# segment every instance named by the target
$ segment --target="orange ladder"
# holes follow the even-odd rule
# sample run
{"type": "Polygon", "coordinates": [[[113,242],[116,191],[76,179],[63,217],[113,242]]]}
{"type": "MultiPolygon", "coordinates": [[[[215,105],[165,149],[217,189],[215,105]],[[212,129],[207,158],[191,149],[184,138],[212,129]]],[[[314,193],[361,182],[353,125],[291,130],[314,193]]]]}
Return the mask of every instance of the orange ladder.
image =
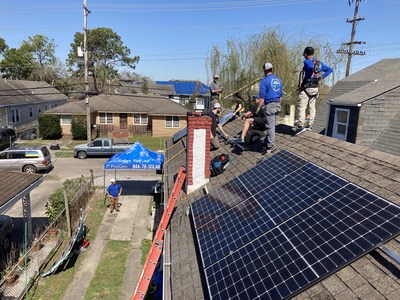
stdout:
{"type": "Polygon", "coordinates": [[[171,194],[168,199],[167,206],[163,214],[159,225],[154,238],[142,272],[137,286],[133,296],[132,300],[144,299],[146,293],[151,280],[162,252],[163,240],[164,234],[166,229],[168,225],[178,197],[185,179],[186,178],[185,167],[182,166],[180,169],[171,194]]]}

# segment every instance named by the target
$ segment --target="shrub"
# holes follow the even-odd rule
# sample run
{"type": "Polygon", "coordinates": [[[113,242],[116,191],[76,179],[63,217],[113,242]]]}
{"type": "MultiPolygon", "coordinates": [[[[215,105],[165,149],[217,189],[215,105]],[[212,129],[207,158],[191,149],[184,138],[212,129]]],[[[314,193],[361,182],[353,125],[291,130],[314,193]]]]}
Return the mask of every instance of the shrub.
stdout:
{"type": "Polygon", "coordinates": [[[86,140],[87,138],[87,130],[86,117],[77,115],[75,115],[72,117],[71,124],[71,131],[73,139],[74,140],[86,140]]]}
{"type": "Polygon", "coordinates": [[[50,114],[43,114],[38,116],[39,130],[40,134],[43,139],[58,139],[62,137],[62,131],[60,123],[60,118],[58,115],[50,114]]]}
{"type": "Polygon", "coordinates": [[[61,213],[65,208],[64,195],[63,191],[65,190],[69,204],[79,192],[82,186],[86,184],[88,179],[82,176],[77,178],[72,179],[68,179],[64,182],[62,187],[57,189],[50,197],[46,205],[46,212],[48,219],[50,223],[54,222],[61,213]]]}

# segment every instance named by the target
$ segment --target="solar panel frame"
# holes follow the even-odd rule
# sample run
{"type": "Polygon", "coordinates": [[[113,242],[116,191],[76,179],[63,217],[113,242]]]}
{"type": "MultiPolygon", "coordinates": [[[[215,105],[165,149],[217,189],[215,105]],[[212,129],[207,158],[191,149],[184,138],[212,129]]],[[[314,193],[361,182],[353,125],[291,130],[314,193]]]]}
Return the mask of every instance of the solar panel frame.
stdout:
{"type": "Polygon", "coordinates": [[[350,183],[342,188],[255,239],[204,269],[211,299],[286,299],[294,296],[321,280],[351,263],[366,253],[400,234],[400,227],[392,224],[400,224],[400,206],[350,183]],[[345,235],[346,231],[358,233],[351,236],[345,235]],[[360,210],[365,214],[360,219],[360,210]],[[355,221],[352,214],[357,214],[355,221]],[[330,225],[327,229],[322,225],[330,225]],[[319,231],[323,236],[317,234],[319,231]]]}
{"type": "Polygon", "coordinates": [[[254,194],[284,177],[288,174],[307,164],[308,161],[286,150],[283,150],[237,177],[201,198],[191,204],[191,209],[194,226],[197,228],[203,225],[224,212],[227,208],[232,207],[249,198],[254,194]]]}
{"type": "Polygon", "coordinates": [[[204,225],[196,229],[197,238],[201,252],[201,257],[204,268],[212,263],[240,247],[251,240],[312,204],[341,187],[349,182],[313,164],[309,163],[302,167],[249,198],[230,208],[220,215],[204,225]]]}

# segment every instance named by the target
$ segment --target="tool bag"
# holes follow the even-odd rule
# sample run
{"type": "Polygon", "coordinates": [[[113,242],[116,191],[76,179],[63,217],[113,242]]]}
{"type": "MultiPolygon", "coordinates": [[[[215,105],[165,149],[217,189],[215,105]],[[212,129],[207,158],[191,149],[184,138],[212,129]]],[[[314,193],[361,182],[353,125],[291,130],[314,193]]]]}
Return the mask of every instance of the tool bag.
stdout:
{"type": "Polygon", "coordinates": [[[223,173],[230,163],[230,158],[228,154],[220,154],[212,159],[210,165],[210,171],[211,177],[213,177],[223,173]]]}

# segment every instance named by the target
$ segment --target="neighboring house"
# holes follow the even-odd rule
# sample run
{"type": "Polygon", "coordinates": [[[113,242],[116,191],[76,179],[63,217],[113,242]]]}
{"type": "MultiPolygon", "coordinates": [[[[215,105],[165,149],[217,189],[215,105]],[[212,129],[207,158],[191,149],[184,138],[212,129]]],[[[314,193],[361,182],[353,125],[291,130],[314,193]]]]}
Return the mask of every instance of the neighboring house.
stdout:
{"type": "MultiPolygon", "coordinates": [[[[222,241],[232,249],[226,259],[222,259],[212,264],[208,269],[209,280],[226,288],[214,299],[270,299],[265,296],[255,297],[256,291],[266,292],[267,288],[274,289],[279,285],[280,291],[285,291],[287,300],[293,296],[286,293],[289,289],[299,293],[292,299],[400,299],[400,277],[399,264],[379,249],[366,253],[356,260],[350,258],[347,265],[341,265],[332,273],[326,274],[310,284],[306,281],[295,281],[302,276],[293,264],[287,264],[288,256],[298,257],[293,251],[289,252],[290,245],[273,239],[276,243],[275,263],[268,269],[262,268],[272,261],[272,257],[261,260],[262,252],[251,251],[242,246],[238,251],[234,246],[247,234],[251,235],[254,230],[259,236],[261,227],[249,228],[249,224],[262,213],[274,213],[275,200],[289,195],[288,206],[283,209],[282,214],[290,213],[292,198],[298,201],[306,199],[309,191],[318,184],[318,180],[311,179],[301,192],[296,187],[308,173],[304,170],[288,170],[294,172],[279,185],[272,185],[271,197],[275,197],[269,209],[263,212],[256,205],[257,196],[248,192],[262,185],[257,174],[247,178],[245,187],[238,188],[238,177],[259,164],[261,160],[269,159],[285,150],[323,168],[336,175],[398,205],[400,204],[400,157],[356,145],[321,135],[314,132],[306,132],[299,138],[294,137],[290,126],[278,125],[276,143],[278,150],[273,154],[264,156],[256,151],[246,151],[239,153],[223,143],[219,150],[211,152],[209,159],[221,153],[229,154],[232,161],[223,174],[210,179],[205,188],[199,188],[189,194],[181,193],[177,200],[176,207],[169,226],[165,233],[161,268],[163,272],[163,299],[210,299],[209,292],[216,290],[216,285],[209,289],[202,265],[203,256],[217,254],[221,249],[217,241],[222,241]],[[190,205],[207,194],[208,202],[204,201],[203,212],[211,212],[203,216],[203,223],[210,219],[199,232],[203,237],[203,242],[209,246],[210,251],[200,254],[190,205]],[[293,274],[289,280],[285,281],[272,270],[287,267],[293,274]],[[232,211],[224,217],[213,219],[213,211],[232,211]],[[270,276],[277,281],[271,286],[270,276]],[[234,179],[235,183],[222,186],[234,179]],[[223,270],[224,262],[230,265],[223,270]],[[240,224],[230,221],[240,219],[240,224]],[[213,277],[221,268],[223,272],[213,277]],[[247,271],[252,272],[250,276],[245,277],[247,271]],[[231,296],[242,291],[241,295],[231,296]],[[295,178],[292,183],[288,178],[295,178]],[[298,282],[304,289],[299,289],[298,282]],[[219,194],[214,193],[219,188],[219,194]]],[[[171,194],[176,176],[181,166],[187,166],[186,173],[194,173],[186,159],[198,155],[208,157],[196,149],[204,149],[198,143],[195,150],[187,141],[174,143],[171,138],[166,144],[164,171],[164,203],[171,194]]],[[[224,125],[224,131],[233,136],[243,128],[243,121],[237,119],[224,125]]],[[[400,255],[400,237],[393,237],[385,245],[400,255]]],[[[276,160],[276,174],[283,172],[282,165],[285,161],[276,160]]],[[[351,214],[346,218],[357,225],[359,215],[351,214]]],[[[251,244],[260,248],[270,240],[266,239],[258,244],[251,244]]],[[[312,234],[313,228],[305,226],[304,231],[311,229],[308,234],[312,234]]],[[[186,182],[195,185],[191,178],[186,178],[186,182]]],[[[210,160],[205,159],[205,171],[210,160]]],[[[393,225],[400,229],[400,222],[393,225]]],[[[319,248],[321,239],[314,247],[319,248]]],[[[376,206],[376,211],[384,209],[376,206]]],[[[353,247],[351,239],[348,247],[353,247]]],[[[278,293],[273,299],[280,298],[278,293]]],[[[318,201],[324,201],[321,197],[318,201]]]]}
{"type": "Polygon", "coordinates": [[[319,105],[314,126],[314,131],[339,139],[400,156],[400,59],[385,59],[341,80],[333,87],[323,103],[319,105]]]}
{"type": "Polygon", "coordinates": [[[147,81],[147,82],[132,80],[124,79],[126,80],[120,79],[119,82],[118,93],[127,94],[143,94],[163,96],[169,97],[171,95],[175,95],[175,90],[172,85],[168,85],[158,84],[153,81],[147,81]]]}
{"type": "MultiPolygon", "coordinates": [[[[100,135],[126,134],[128,136],[132,136],[136,134],[148,134],[157,137],[172,135],[186,126],[186,119],[187,109],[167,98],[147,95],[110,95],[102,94],[96,96],[90,97],[89,101],[91,113],[91,123],[100,135]]],[[[60,116],[60,123],[63,130],[63,134],[71,134],[71,124],[72,116],[77,115],[86,116],[86,105],[84,100],[81,101],[71,102],[47,111],[47,113],[56,114],[60,116]]]]}
{"type": "Polygon", "coordinates": [[[171,80],[169,81],[155,81],[159,85],[173,85],[175,92],[174,94],[170,94],[169,98],[183,105],[191,103],[193,105],[192,109],[196,111],[202,111],[210,109],[210,96],[209,87],[199,81],[181,80],[171,80]]]}
{"type": "Polygon", "coordinates": [[[16,129],[17,133],[23,130],[26,125],[36,121],[39,114],[50,109],[66,103],[68,97],[57,90],[56,88],[45,82],[1,79],[0,82],[0,127],[11,127],[16,129]]]}

